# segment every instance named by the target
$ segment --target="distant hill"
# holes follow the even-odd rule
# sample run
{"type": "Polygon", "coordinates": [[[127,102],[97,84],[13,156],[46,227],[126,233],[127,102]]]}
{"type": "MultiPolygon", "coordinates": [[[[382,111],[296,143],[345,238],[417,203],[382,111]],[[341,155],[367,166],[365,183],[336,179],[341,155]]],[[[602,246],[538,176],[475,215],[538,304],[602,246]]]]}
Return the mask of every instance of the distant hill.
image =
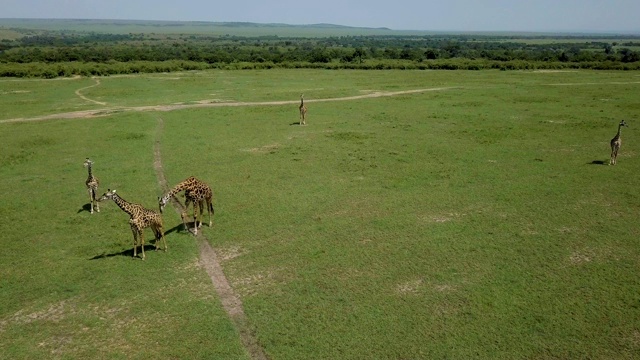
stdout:
{"type": "Polygon", "coordinates": [[[236,36],[273,36],[296,37],[314,37],[355,35],[391,35],[395,34],[402,35],[413,34],[418,35],[424,34],[428,32],[416,32],[398,31],[383,27],[379,28],[357,27],[323,23],[313,24],[303,24],[297,25],[277,23],[225,22],[181,21],[131,20],[85,19],[0,19],[0,28],[60,31],[95,32],[117,34],[140,33],[169,33],[227,35],[236,36]]]}
{"type": "Polygon", "coordinates": [[[140,33],[171,34],[188,34],[251,37],[258,37],[265,36],[318,38],[336,36],[373,36],[377,35],[394,36],[456,35],[499,36],[531,37],[548,36],[609,36],[630,35],[635,36],[639,34],[623,34],[588,32],[525,32],[487,31],[483,32],[463,31],[396,30],[383,27],[357,27],[326,23],[308,24],[294,24],[272,23],[185,21],[139,20],[95,19],[32,19],[0,18],[0,31],[4,29],[21,30],[22,34],[27,30],[85,32],[116,34],[136,34],[140,33]]]}
{"type": "Polygon", "coordinates": [[[326,23],[308,24],[297,24],[271,23],[263,23],[241,22],[214,22],[206,23],[206,22],[202,24],[210,24],[228,27],[256,27],[279,28],[283,27],[300,28],[311,28],[334,29],[352,29],[357,30],[361,29],[368,30],[381,30],[392,31],[391,29],[384,27],[373,28],[371,27],[357,27],[333,24],[326,23]]]}

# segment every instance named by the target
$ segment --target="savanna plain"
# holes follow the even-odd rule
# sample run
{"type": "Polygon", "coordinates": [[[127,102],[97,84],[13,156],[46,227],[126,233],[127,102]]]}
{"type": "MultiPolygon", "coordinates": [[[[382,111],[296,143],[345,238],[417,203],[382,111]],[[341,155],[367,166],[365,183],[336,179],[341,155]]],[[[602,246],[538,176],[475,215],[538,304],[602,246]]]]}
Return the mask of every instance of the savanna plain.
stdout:
{"type": "Polygon", "coordinates": [[[215,251],[230,286],[242,303],[246,325],[264,355],[272,359],[497,359],[631,359],[640,357],[640,185],[638,181],[640,129],[640,73],[617,71],[487,71],[213,70],[209,71],[54,79],[0,79],[0,359],[126,358],[251,359],[236,323],[230,319],[200,258],[198,241],[207,241],[215,251]],[[101,202],[99,213],[90,214],[84,158],[93,159],[93,172],[100,180],[100,194],[114,188],[125,199],[156,210],[162,176],[170,186],[192,175],[206,182],[214,189],[214,226],[203,226],[198,239],[183,229],[179,214],[172,210],[163,213],[168,251],[154,252],[152,231],[145,230],[147,260],[132,257],[132,237],[127,216],[112,202],[101,202]],[[609,167],[610,142],[623,118],[627,121],[617,165],[609,167]],[[302,93],[308,110],[306,127],[298,124],[298,104],[302,93]]]}

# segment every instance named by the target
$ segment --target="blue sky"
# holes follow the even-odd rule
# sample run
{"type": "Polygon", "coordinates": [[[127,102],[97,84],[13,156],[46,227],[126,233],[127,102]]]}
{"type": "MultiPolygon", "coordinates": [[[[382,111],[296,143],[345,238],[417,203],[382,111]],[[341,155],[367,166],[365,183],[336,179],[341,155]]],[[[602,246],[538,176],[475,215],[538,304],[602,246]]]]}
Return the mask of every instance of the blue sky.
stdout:
{"type": "Polygon", "coordinates": [[[442,0],[438,1],[378,0],[332,0],[316,1],[276,0],[272,1],[260,0],[185,0],[179,1],[149,0],[0,0],[0,18],[62,18],[203,21],[224,22],[228,21],[299,24],[329,23],[350,26],[373,27],[386,27],[396,30],[477,31],[564,31],[640,33],[640,0],[442,0]]]}

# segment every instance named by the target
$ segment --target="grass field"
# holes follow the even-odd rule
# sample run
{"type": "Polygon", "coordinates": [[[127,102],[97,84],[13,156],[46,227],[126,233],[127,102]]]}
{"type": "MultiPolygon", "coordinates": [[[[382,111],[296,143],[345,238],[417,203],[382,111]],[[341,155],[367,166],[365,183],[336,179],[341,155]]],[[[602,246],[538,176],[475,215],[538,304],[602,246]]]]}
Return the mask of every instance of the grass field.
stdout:
{"type": "Polygon", "coordinates": [[[248,324],[265,354],[272,359],[560,358],[629,359],[640,357],[640,230],[637,223],[640,212],[639,159],[640,74],[634,72],[366,71],[271,70],[267,71],[220,71],[58,80],[0,80],[0,308],[0,358],[249,358],[238,329],[226,313],[199,259],[197,239],[182,230],[180,218],[173,210],[164,213],[168,252],[155,252],[148,246],[146,261],[131,258],[132,237],[125,214],[111,202],[101,203],[101,213],[89,214],[83,160],[91,156],[103,192],[114,187],[123,198],[155,209],[162,190],[154,163],[154,147],[159,145],[163,172],[170,186],[192,175],[208,182],[214,190],[214,226],[201,231],[219,256],[228,281],[242,301],[248,324]],[[308,126],[298,126],[297,105],[219,106],[223,103],[297,101],[303,92],[308,109],[308,126]],[[608,166],[609,143],[621,118],[628,121],[617,166],[608,166]],[[40,115],[100,109],[108,116],[30,121],[40,115]],[[424,92],[384,97],[322,102],[316,100],[419,89],[424,92]],[[136,110],[138,106],[218,104],[172,111],[136,110]]]}

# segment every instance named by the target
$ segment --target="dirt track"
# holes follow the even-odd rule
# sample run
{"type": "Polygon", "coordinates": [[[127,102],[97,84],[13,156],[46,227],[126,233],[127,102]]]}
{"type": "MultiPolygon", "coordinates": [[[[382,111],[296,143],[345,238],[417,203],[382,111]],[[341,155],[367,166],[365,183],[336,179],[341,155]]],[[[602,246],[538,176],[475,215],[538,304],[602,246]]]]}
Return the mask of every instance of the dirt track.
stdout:
{"type": "MultiPolygon", "coordinates": [[[[238,330],[241,342],[252,359],[262,360],[267,358],[265,354],[252,331],[243,309],[242,301],[230,285],[224,273],[217,254],[201,231],[196,237],[198,241],[200,250],[200,264],[205,269],[209,276],[225,311],[238,330]]],[[[159,184],[164,193],[170,189],[164,173],[161,156],[160,147],[161,143],[160,141],[164,127],[164,122],[162,118],[158,117],[154,146],[154,167],[159,184]]],[[[185,206],[174,198],[171,202],[175,210],[180,214],[185,206]]]]}
{"type": "MultiPolygon", "coordinates": [[[[17,118],[0,120],[0,124],[5,123],[23,122],[40,121],[58,119],[69,119],[88,118],[106,116],[116,113],[125,112],[140,112],[153,111],[164,112],[192,108],[223,107],[258,106],[272,106],[298,104],[300,100],[292,100],[288,101],[254,102],[219,102],[184,104],[162,105],[131,107],[114,107],[91,110],[87,110],[38,116],[29,118],[17,118]]],[[[371,98],[387,97],[408,94],[455,89],[455,87],[442,87],[438,88],[431,88],[410,90],[391,92],[384,92],[380,91],[367,94],[346,97],[304,100],[309,103],[347,101],[371,98]]],[[[78,92],[84,88],[76,91],[77,95],[86,100],[99,104],[105,104],[86,98],[78,92]]],[[[100,85],[98,83],[89,87],[100,85]]]]}

